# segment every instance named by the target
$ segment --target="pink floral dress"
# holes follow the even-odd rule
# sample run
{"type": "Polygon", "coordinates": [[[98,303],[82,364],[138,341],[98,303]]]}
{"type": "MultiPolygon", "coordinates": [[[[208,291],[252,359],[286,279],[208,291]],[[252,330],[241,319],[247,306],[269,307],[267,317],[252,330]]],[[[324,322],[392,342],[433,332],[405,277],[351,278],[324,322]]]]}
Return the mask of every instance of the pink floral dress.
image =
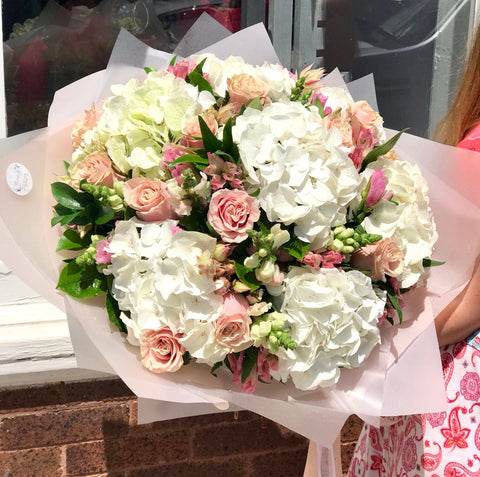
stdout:
{"type": "MultiPolygon", "coordinates": [[[[350,466],[348,477],[381,477],[385,476],[406,477],[430,476],[435,477],[480,477],[480,329],[466,340],[440,348],[448,405],[446,412],[406,416],[392,418],[389,424],[378,428],[365,424],[360,435],[350,466]]],[[[480,152],[480,125],[476,125],[457,146],[480,152]]]]}

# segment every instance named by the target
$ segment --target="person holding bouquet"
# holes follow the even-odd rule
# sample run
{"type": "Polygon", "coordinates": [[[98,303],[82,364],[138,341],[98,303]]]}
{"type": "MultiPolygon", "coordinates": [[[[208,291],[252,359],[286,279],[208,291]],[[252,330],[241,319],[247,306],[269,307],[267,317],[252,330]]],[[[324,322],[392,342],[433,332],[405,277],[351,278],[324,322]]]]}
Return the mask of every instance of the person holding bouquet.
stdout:
{"type": "MultiPolygon", "coordinates": [[[[405,477],[424,475],[480,475],[480,306],[480,254],[476,259],[471,279],[459,295],[437,316],[435,321],[441,356],[448,408],[443,412],[387,418],[380,428],[365,424],[358,441],[347,476],[362,476],[401,475],[405,477]]],[[[480,152],[480,28],[477,28],[457,95],[452,106],[437,128],[437,139],[446,144],[480,152]]]]}

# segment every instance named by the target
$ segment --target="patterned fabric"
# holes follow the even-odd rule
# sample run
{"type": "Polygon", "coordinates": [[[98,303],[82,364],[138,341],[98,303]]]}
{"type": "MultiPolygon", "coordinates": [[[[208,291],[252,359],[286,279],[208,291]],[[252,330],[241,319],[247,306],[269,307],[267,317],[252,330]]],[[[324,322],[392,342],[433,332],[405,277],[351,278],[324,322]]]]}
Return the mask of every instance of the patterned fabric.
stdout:
{"type": "MultiPolygon", "coordinates": [[[[460,342],[440,348],[448,405],[446,412],[404,416],[391,419],[391,424],[378,428],[365,424],[360,435],[350,466],[348,477],[381,477],[385,476],[406,477],[480,477],[480,329],[475,334],[460,342]]],[[[458,146],[462,148],[480,152],[480,123],[472,128],[458,146]]]]}
{"type": "Polygon", "coordinates": [[[480,123],[470,130],[463,140],[458,143],[458,147],[475,151],[480,152],[480,123]]]}
{"type": "MultiPolygon", "coordinates": [[[[365,424],[359,439],[349,470],[348,477],[374,477],[390,476],[413,477],[426,476],[467,477],[480,476],[480,351],[473,345],[463,341],[440,349],[448,402],[447,412],[399,417],[392,419],[393,425],[378,428],[365,424]]],[[[480,330],[476,337],[480,338],[480,330]]]]}

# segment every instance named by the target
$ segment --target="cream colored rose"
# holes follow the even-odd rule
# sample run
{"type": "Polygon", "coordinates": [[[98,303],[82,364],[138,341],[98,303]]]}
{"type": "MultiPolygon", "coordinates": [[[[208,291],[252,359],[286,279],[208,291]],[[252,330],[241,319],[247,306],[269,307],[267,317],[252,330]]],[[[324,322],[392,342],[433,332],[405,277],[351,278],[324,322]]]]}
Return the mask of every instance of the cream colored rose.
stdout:
{"type": "Polygon", "coordinates": [[[260,80],[256,79],[252,76],[244,73],[235,75],[227,79],[227,87],[230,97],[230,102],[235,103],[240,103],[246,105],[254,99],[258,97],[263,98],[268,94],[269,88],[267,84],[260,80]]]}
{"type": "Polygon", "coordinates": [[[219,108],[216,115],[216,118],[219,125],[225,125],[230,118],[236,118],[240,112],[242,105],[241,103],[232,103],[230,102],[225,105],[219,108]]]}
{"type": "Polygon", "coordinates": [[[104,185],[112,188],[116,175],[112,168],[112,162],[106,153],[98,152],[90,154],[70,167],[69,172],[72,186],[78,188],[81,181],[84,179],[89,183],[97,185],[104,185]]]}
{"type": "Polygon", "coordinates": [[[370,270],[372,273],[372,280],[378,280],[385,281],[387,276],[396,277],[400,276],[404,268],[404,256],[397,244],[393,241],[387,238],[361,248],[354,253],[351,258],[351,265],[361,270],[370,270]]]}

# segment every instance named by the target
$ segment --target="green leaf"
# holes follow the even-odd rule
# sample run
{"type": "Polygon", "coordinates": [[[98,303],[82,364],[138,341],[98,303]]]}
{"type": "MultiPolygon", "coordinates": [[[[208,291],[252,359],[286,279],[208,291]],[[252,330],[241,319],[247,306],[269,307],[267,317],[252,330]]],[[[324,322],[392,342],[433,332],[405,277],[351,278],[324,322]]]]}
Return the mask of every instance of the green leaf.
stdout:
{"type": "Polygon", "coordinates": [[[65,168],[66,172],[68,173],[68,172],[70,165],[67,161],[63,161],[65,168]]]}
{"type": "Polygon", "coordinates": [[[73,211],[77,210],[81,210],[93,199],[87,194],[82,194],[77,191],[73,188],[65,183],[61,182],[56,182],[51,185],[52,193],[57,202],[64,207],[73,211]]]}
{"type": "Polygon", "coordinates": [[[308,251],[310,244],[301,240],[295,236],[282,246],[288,253],[299,260],[302,260],[308,251]]]}
{"type": "Polygon", "coordinates": [[[425,268],[437,266],[440,266],[446,263],[445,261],[437,261],[429,259],[423,259],[423,265],[425,268]]]}
{"type": "Polygon", "coordinates": [[[253,291],[257,289],[261,286],[261,282],[255,277],[255,273],[252,269],[245,267],[241,262],[235,262],[235,271],[239,280],[249,287],[253,291]]]}
{"type": "Polygon", "coordinates": [[[109,290],[106,294],[105,299],[105,304],[109,319],[112,324],[122,332],[127,332],[127,328],[123,321],[120,318],[121,311],[120,310],[117,302],[109,290]]]}
{"type": "Polygon", "coordinates": [[[110,206],[106,206],[102,204],[99,204],[99,206],[97,216],[95,219],[95,223],[99,225],[102,225],[109,222],[109,221],[113,219],[115,212],[110,206]]]}
{"type": "Polygon", "coordinates": [[[396,294],[393,290],[393,286],[392,288],[388,287],[387,291],[387,295],[390,302],[394,308],[397,314],[399,319],[399,323],[401,324],[403,319],[403,315],[398,296],[396,294]]]}
{"type": "Polygon", "coordinates": [[[157,70],[156,68],[152,67],[144,67],[144,70],[146,74],[149,74],[151,72],[156,72],[157,70]]]}
{"type": "Polygon", "coordinates": [[[255,97],[247,106],[247,107],[258,110],[262,111],[263,109],[263,107],[261,103],[260,97],[255,97]]]}
{"type": "Polygon", "coordinates": [[[253,192],[249,194],[252,197],[258,197],[260,193],[260,188],[258,189],[253,192]]]}
{"type": "Polygon", "coordinates": [[[210,373],[216,377],[218,376],[214,372],[223,365],[223,362],[221,361],[217,362],[212,366],[210,373]]]}
{"type": "Polygon", "coordinates": [[[190,362],[192,358],[192,357],[188,351],[187,351],[182,355],[183,363],[184,365],[188,365],[190,362]]]}
{"type": "Polygon", "coordinates": [[[374,161],[379,157],[389,152],[395,145],[399,139],[402,134],[410,128],[405,128],[399,132],[389,140],[383,144],[379,146],[374,147],[372,151],[370,151],[364,159],[361,165],[359,172],[362,172],[367,166],[369,164],[374,161]]]}
{"type": "Polygon", "coordinates": [[[65,230],[62,236],[59,240],[57,246],[56,251],[67,250],[82,250],[90,245],[90,236],[88,235],[81,237],[76,230],[69,228],[65,230]]]}
{"type": "Polygon", "coordinates": [[[243,383],[249,376],[253,368],[257,365],[258,353],[258,348],[250,347],[245,351],[244,358],[242,364],[241,382],[243,383]]]}
{"type": "Polygon", "coordinates": [[[196,154],[186,154],[181,156],[180,156],[172,162],[168,163],[168,167],[172,167],[178,164],[183,163],[192,163],[197,164],[208,165],[209,163],[208,159],[207,159],[196,154]]]}
{"type": "Polygon", "coordinates": [[[61,272],[58,280],[57,289],[62,291],[75,298],[88,298],[104,294],[108,290],[107,281],[107,277],[98,271],[95,265],[89,266],[79,266],[74,260],[65,266],[61,272]]]}
{"type": "Polygon", "coordinates": [[[204,120],[201,116],[198,116],[199,123],[202,135],[202,138],[205,149],[208,152],[214,153],[218,150],[222,150],[223,146],[222,142],[215,136],[209,128],[204,120]]]}
{"type": "Polygon", "coordinates": [[[58,224],[62,225],[63,226],[74,222],[71,222],[82,212],[80,211],[78,212],[66,215],[60,215],[54,216],[51,220],[51,225],[52,227],[58,224]]]}
{"type": "Polygon", "coordinates": [[[315,106],[317,107],[319,111],[319,115],[323,118],[325,116],[324,107],[318,97],[311,103],[311,106],[315,106]]]}
{"type": "Polygon", "coordinates": [[[234,159],[233,163],[237,163],[239,158],[239,151],[237,145],[234,143],[232,133],[233,119],[229,118],[223,129],[223,150],[228,154],[234,159]]]}
{"type": "Polygon", "coordinates": [[[199,123],[202,135],[202,138],[205,150],[207,152],[215,153],[218,150],[223,150],[223,144],[214,134],[210,129],[203,118],[200,116],[198,116],[199,123]]]}
{"type": "Polygon", "coordinates": [[[174,55],[171,60],[169,64],[169,66],[174,66],[176,62],[177,58],[177,55],[174,55]]]}

